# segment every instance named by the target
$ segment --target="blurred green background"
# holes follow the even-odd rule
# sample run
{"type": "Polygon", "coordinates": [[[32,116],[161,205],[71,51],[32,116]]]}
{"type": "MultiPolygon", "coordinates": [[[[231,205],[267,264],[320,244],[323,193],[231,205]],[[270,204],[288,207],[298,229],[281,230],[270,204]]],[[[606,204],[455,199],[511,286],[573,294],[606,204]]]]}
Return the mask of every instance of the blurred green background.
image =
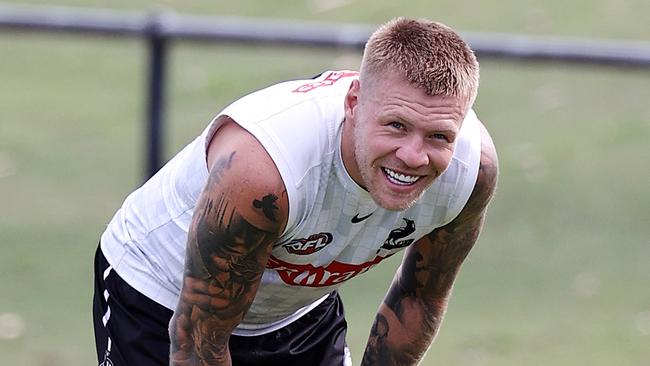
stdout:
{"type": "MultiPolygon", "coordinates": [[[[422,365],[650,365],[650,174],[650,70],[482,60],[482,82],[475,108],[491,132],[500,156],[501,182],[482,235],[458,279],[445,321],[422,365]]],[[[0,365],[86,365],[95,363],[91,316],[92,258],[100,233],[125,196],[141,182],[144,161],[143,148],[147,62],[145,43],[135,40],[0,31],[0,365]]],[[[20,4],[47,4],[148,11],[164,8],[184,14],[240,16],[378,24],[398,14],[439,20],[461,31],[520,32],[529,34],[650,40],[650,2],[645,0],[501,1],[496,5],[479,1],[396,1],[334,0],[217,2],[197,0],[155,2],[140,0],[42,1],[20,1],[20,4]]],[[[328,50],[184,43],[173,45],[169,68],[167,158],[201,131],[214,114],[237,97],[277,81],[314,75],[327,68],[357,68],[359,53],[328,50]]],[[[373,316],[400,258],[396,258],[342,288],[350,327],[348,338],[355,365],[359,364],[373,316]]]]}

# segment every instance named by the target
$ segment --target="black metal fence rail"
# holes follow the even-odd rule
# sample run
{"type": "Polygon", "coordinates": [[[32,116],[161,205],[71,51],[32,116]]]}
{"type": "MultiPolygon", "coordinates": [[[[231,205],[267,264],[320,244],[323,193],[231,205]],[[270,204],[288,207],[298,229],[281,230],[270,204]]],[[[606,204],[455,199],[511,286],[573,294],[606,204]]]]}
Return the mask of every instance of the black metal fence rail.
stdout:
{"type": "MultiPolygon", "coordinates": [[[[146,39],[149,46],[149,81],[147,114],[148,124],[146,177],[152,176],[160,167],[162,162],[162,150],[167,42],[174,41],[232,42],[277,45],[361,49],[374,27],[355,24],[313,23],[289,21],[272,21],[252,18],[187,16],[169,12],[140,13],[99,9],[85,9],[65,7],[40,7],[4,5],[0,4],[0,30],[14,31],[75,33],[116,37],[129,37],[146,39]]],[[[509,34],[493,34],[461,32],[479,58],[503,58],[515,60],[564,62],[614,66],[650,68],[650,42],[569,38],[537,37],[509,34]]]]}

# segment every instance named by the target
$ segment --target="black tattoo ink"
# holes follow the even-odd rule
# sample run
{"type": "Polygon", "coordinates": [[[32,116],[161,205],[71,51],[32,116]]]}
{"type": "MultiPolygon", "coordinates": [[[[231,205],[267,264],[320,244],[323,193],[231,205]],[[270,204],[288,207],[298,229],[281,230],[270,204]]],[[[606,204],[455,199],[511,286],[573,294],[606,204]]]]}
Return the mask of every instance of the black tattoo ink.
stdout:
{"type": "Polygon", "coordinates": [[[263,197],[261,201],[256,199],[253,202],[253,206],[256,208],[261,208],[265,216],[271,221],[276,222],[276,219],[274,210],[278,210],[278,206],[274,202],[278,200],[278,197],[273,194],[270,194],[263,197]]]}
{"type": "Polygon", "coordinates": [[[424,284],[418,280],[418,274],[424,269],[422,268],[423,256],[419,252],[412,250],[412,255],[405,256],[402,266],[401,278],[399,282],[400,286],[392,286],[390,287],[384,300],[384,304],[390,308],[401,321],[405,318],[402,299],[405,297],[415,298],[417,296],[416,291],[419,289],[424,288],[424,284]]]}
{"type": "Polygon", "coordinates": [[[185,273],[180,301],[170,325],[171,341],[171,365],[177,366],[202,365],[230,365],[230,357],[227,346],[230,331],[240,322],[252,302],[270,252],[271,242],[277,238],[274,232],[264,231],[245,219],[238,210],[235,202],[230,200],[230,191],[221,187],[221,194],[207,197],[199,207],[188,240],[188,248],[185,273]]]}
{"type": "Polygon", "coordinates": [[[214,162],[212,169],[212,180],[214,184],[219,184],[223,175],[224,170],[230,169],[235,154],[234,150],[227,158],[222,156],[218,160],[214,162]]]}
{"type": "Polygon", "coordinates": [[[389,331],[389,324],[386,318],[381,314],[377,314],[377,315],[371,329],[370,335],[361,365],[364,366],[371,366],[369,365],[377,366],[388,365],[390,361],[389,349],[387,346],[387,339],[389,331]]]}

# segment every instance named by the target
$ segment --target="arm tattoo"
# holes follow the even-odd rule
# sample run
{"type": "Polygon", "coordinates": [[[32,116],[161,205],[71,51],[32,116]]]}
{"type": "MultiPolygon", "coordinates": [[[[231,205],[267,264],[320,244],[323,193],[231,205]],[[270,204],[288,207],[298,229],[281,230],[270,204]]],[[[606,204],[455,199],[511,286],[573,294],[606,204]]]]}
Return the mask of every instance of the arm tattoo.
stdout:
{"type": "Polygon", "coordinates": [[[214,177],[213,179],[215,184],[219,184],[223,175],[224,170],[230,169],[233,159],[235,155],[235,151],[233,151],[227,158],[222,156],[218,158],[215,162],[211,170],[211,176],[213,173],[214,177]]]}
{"type": "Polygon", "coordinates": [[[389,324],[385,317],[381,314],[377,314],[376,318],[372,326],[366,350],[363,357],[362,365],[371,365],[380,366],[387,365],[387,360],[389,359],[388,348],[386,344],[389,328],[389,324]]]}
{"type": "Polygon", "coordinates": [[[270,220],[277,223],[274,210],[278,210],[278,208],[275,204],[275,201],[277,201],[278,197],[272,194],[270,194],[263,197],[261,201],[257,199],[253,201],[253,206],[256,208],[261,208],[265,216],[270,220]]]}
{"type": "Polygon", "coordinates": [[[221,197],[214,210],[219,227],[215,227],[205,215],[210,215],[213,205],[212,200],[208,200],[207,208],[198,220],[196,232],[196,241],[190,241],[189,245],[199,254],[194,258],[190,258],[199,268],[189,268],[185,276],[193,277],[198,274],[215,286],[212,290],[217,291],[210,294],[213,298],[210,311],[221,317],[228,317],[233,316],[229,313],[236,310],[248,300],[246,294],[250,292],[252,284],[255,284],[261,275],[264,262],[261,267],[255,256],[262,254],[250,249],[259,248],[263,242],[268,241],[269,234],[257,228],[238,214],[236,207],[228,204],[225,197],[221,197]],[[216,303],[215,298],[220,298],[224,304],[216,303]],[[221,308],[227,306],[230,312],[221,308]]]}
{"type": "MultiPolygon", "coordinates": [[[[197,206],[189,236],[183,285],[179,304],[170,324],[171,348],[171,364],[180,366],[199,365],[230,365],[228,341],[231,332],[239,323],[252,303],[270,251],[271,245],[277,238],[277,233],[261,229],[242,215],[242,211],[232,199],[231,191],[218,185],[222,182],[224,170],[230,169],[234,151],[228,159],[218,160],[215,164],[208,183],[210,191],[219,193],[204,195],[197,206]]],[[[277,197],[270,193],[261,199],[250,202],[269,202],[269,197],[277,197]]],[[[277,209],[271,199],[269,207],[277,209]]]]}

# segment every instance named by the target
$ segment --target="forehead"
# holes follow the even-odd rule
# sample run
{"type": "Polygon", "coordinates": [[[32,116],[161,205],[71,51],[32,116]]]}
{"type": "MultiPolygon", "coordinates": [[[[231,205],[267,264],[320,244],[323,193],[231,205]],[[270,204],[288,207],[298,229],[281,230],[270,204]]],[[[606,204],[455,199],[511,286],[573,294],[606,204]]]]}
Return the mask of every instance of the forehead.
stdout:
{"type": "Polygon", "coordinates": [[[459,127],[465,113],[465,107],[460,98],[452,96],[427,94],[423,88],[409,82],[403,77],[394,72],[383,75],[377,75],[372,78],[373,80],[365,85],[361,84],[361,100],[378,117],[405,119],[407,122],[418,123],[434,122],[455,124],[459,127]]]}

